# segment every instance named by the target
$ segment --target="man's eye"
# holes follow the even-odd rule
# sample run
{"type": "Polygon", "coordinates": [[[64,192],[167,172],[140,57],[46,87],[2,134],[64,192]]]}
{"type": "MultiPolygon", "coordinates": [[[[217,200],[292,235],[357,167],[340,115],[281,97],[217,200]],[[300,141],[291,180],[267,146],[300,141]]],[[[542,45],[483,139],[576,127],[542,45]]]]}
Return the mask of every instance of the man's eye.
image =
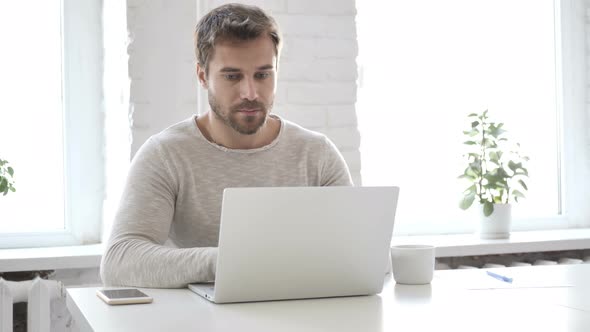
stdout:
{"type": "Polygon", "coordinates": [[[261,72],[263,73],[258,73],[254,76],[258,79],[263,79],[267,78],[271,76],[271,73],[269,72],[261,72]]]}
{"type": "Polygon", "coordinates": [[[239,74],[227,74],[223,76],[228,80],[237,80],[241,77],[240,76],[239,74]]]}

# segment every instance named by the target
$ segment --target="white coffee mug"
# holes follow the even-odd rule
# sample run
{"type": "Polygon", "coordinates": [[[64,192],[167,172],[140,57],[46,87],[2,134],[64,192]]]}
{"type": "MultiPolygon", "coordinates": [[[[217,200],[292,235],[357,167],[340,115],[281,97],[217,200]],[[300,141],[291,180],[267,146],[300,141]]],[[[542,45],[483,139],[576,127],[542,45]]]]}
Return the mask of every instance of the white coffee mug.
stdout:
{"type": "Polygon", "coordinates": [[[391,259],[393,276],[395,281],[400,284],[408,284],[413,285],[424,284],[428,284],[432,281],[435,262],[435,247],[430,245],[396,245],[391,248],[391,259]]]}

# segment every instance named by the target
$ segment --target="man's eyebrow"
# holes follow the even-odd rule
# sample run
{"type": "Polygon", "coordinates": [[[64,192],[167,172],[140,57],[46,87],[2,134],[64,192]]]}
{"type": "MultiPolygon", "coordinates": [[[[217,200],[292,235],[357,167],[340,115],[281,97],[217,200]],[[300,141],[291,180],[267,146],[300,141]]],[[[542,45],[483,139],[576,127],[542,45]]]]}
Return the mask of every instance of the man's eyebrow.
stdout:
{"type": "MultiPolygon", "coordinates": [[[[218,71],[221,72],[229,72],[233,73],[236,72],[240,72],[242,71],[238,68],[230,67],[224,67],[218,71]]],[[[270,64],[268,64],[255,68],[258,70],[269,70],[274,69],[274,66],[270,64]]]]}
{"type": "Polygon", "coordinates": [[[269,64],[256,68],[259,70],[269,70],[274,68],[274,66],[270,64],[269,64]]]}
{"type": "Polygon", "coordinates": [[[225,67],[221,69],[220,68],[220,72],[240,72],[240,69],[231,67],[225,67]]]}

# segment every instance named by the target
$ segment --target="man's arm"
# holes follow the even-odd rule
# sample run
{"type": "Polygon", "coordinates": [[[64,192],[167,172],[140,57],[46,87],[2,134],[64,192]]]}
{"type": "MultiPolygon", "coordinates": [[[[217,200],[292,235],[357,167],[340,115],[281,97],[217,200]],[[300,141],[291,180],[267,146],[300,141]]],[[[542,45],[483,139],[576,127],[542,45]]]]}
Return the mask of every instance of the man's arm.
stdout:
{"type": "Polygon", "coordinates": [[[325,136],[323,159],[323,164],[321,170],[321,186],[352,186],[353,184],[347,164],[336,146],[325,136]]]}
{"type": "Polygon", "coordinates": [[[137,153],[130,168],[125,189],[115,219],[112,233],[101,263],[101,277],[105,285],[118,285],[142,287],[183,287],[192,282],[209,281],[214,279],[217,248],[171,248],[163,246],[168,237],[174,213],[178,184],[165,158],[161,154],[160,147],[154,139],[149,139],[137,153]]]}

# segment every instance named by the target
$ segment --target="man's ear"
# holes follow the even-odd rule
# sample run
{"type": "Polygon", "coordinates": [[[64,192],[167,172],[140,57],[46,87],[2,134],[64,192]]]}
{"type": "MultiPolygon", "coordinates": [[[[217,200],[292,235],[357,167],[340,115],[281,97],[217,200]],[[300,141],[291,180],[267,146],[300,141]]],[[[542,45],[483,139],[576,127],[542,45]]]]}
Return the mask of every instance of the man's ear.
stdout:
{"type": "Polygon", "coordinates": [[[208,88],[207,77],[205,70],[198,62],[196,66],[197,75],[199,82],[203,88],[207,89],[208,88]]]}

